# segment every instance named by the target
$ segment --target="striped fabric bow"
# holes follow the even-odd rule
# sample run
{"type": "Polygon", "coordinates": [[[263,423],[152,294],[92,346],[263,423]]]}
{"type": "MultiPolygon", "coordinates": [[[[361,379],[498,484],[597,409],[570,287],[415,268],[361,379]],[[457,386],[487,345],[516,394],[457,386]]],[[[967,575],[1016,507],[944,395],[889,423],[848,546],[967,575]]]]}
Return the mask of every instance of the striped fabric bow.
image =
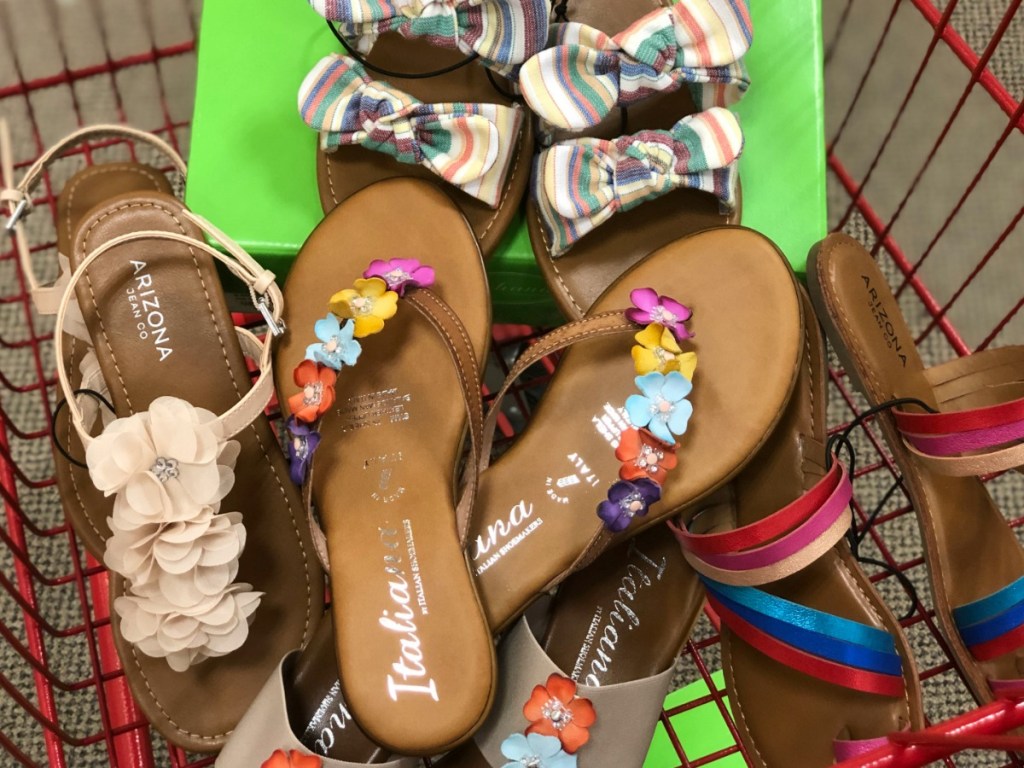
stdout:
{"type": "Polygon", "coordinates": [[[683,118],[669,131],[647,130],[611,141],[585,138],[559,143],[544,151],[538,158],[534,181],[537,204],[549,236],[552,256],[563,255],[572,244],[620,211],[625,211],[679,188],[699,189],[716,195],[725,206],[733,209],[735,202],[735,163],[742,150],[743,138],[737,118],[725,108],[714,108],[683,118]]]}
{"type": "Polygon", "coordinates": [[[525,62],[519,73],[521,90],[529,106],[548,123],[563,129],[580,130],[598,123],[615,107],[627,107],[657,92],[671,92],[686,84],[690,85],[698,110],[716,106],[725,107],[737,100],[750,83],[744,66],[739,60],[751,45],[752,31],[748,11],[740,0],[686,0],[650,13],[613,38],[589,26],[569,22],[553,29],[552,46],[525,62]]]}
{"type": "Polygon", "coordinates": [[[391,31],[396,31],[406,37],[424,37],[434,46],[457,49],[468,55],[478,54],[484,63],[503,71],[521,63],[544,48],[547,41],[548,18],[551,0],[309,0],[314,9],[327,19],[337,22],[342,33],[364,53],[368,52],[379,35],[391,31]]]}
{"type": "Polygon", "coordinates": [[[381,81],[372,80],[360,64],[345,56],[333,54],[322,59],[307,76],[299,90],[299,109],[304,121],[321,133],[321,147],[328,152],[344,145],[358,145],[387,154],[402,163],[422,165],[470,195],[493,207],[498,204],[522,119],[521,108],[487,104],[441,103],[425,104],[381,81]]]}

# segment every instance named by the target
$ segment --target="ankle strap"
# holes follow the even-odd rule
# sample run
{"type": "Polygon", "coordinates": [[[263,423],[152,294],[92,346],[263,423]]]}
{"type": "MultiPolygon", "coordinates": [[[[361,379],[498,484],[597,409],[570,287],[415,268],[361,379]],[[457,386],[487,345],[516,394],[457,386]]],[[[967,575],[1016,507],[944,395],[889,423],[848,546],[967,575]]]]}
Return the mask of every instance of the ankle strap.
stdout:
{"type": "MultiPolygon", "coordinates": [[[[56,314],[65,286],[61,280],[50,286],[41,285],[34,271],[27,239],[21,224],[22,218],[33,209],[30,193],[48,168],[71,149],[84,142],[109,137],[114,137],[148,144],[170,159],[175,168],[184,178],[187,165],[177,152],[166,142],[152,134],[126,126],[111,124],[99,124],[74,131],[44,153],[28,169],[19,184],[0,189],[0,202],[6,205],[8,216],[5,226],[6,231],[13,234],[22,270],[29,287],[29,291],[38,312],[45,314],[56,314]]],[[[13,153],[9,129],[6,121],[0,119],[0,171],[3,175],[4,184],[13,185],[13,153]]]]}
{"type": "MultiPolygon", "coordinates": [[[[64,330],[69,308],[76,300],[74,287],[94,262],[119,245],[146,240],[160,240],[178,242],[200,250],[221,262],[248,287],[255,307],[267,321],[269,332],[261,343],[249,330],[237,329],[244,351],[258,361],[260,376],[251,389],[230,409],[218,417],[225,439],[232,437],[250,424],[266,407],[273,393],[273,378],[271,374],[272,338],[284,332],[285,326],[281,319],[283,299],[272,272],[263,268],[239,246],[203,218],[183,209],[180,214],[207,232],[227,253],[222,253],[205,242],[179,233],[155,230],[134,232],[111,239],[92,251],[81,263],[72,275],[58,306],[54,338],[56,360],[63,360],[64,330]]],[[[63,365],[57,364],[59,382],[73,423],[86,449],[92,440],[63,365]]]]}

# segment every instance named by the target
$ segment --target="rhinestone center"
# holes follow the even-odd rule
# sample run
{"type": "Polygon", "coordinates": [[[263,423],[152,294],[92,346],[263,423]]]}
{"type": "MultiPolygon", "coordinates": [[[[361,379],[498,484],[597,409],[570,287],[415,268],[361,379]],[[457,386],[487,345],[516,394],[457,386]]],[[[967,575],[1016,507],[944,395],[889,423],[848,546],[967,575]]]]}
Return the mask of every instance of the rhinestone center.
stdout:
{"type": "Polygon", "coordinates": [[[385,279],[389,286],[393,286],[411,279],[411,275],[407,272],[399,268],[394,268],[384,275],[385,279]]]}
{"type": "Polygon", "coordinates": [[[542,707],[542,715],[546,718],[550,720],[553,726],[557,731],[561,731],[571,723],[573,719],[571,711],[558,699],[552,698],[542,707]]]}
{"type": "Polygon", "coordinates": [[[373,307],[373,300],[367,297],[360,296],[353,298],[350,302],[350,306],[352,307],[354,314],[362,316],[370,314],[373,307]]]}
{"type": "Polygon", "coordinates": [[[307,406],[313,405],[317,405],[321,402],[323,390],[323,383],[318,381],[304,386],[303,391],[303,404],[307,406]]]}
{"type": "Polygon", "coordinates": [[[661,325],[669,326],[673,325],[678,321],[678,317],[661,305],[657,305],[650,311],[650,315],[653,321],[661,325]]]}
{"type": "Polygon", "coordinates": [[[162,484],[171,479],[177,478],[180,474],[177,459],[162,457],[157,457],[150,470],[162,484]]]}

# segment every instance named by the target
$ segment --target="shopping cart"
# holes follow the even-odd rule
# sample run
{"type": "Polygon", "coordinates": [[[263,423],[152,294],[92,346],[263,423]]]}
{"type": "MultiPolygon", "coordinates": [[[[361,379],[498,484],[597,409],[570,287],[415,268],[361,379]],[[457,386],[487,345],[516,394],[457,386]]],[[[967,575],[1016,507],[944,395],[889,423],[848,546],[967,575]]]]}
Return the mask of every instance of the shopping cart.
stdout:
{"type": "MultiPolygon", "coordinates": [[[[828,0],[825,25],[831,225],[857,236],[876,254],[896,288],[926,358],[933,361],[997,345],[1024,341],[1024,268],[1018,224],[1024,211],[1020,153],[1024,139],[1024,14],[1018,14],[1021,0],[860,0],[828,0]]],[[[132,701],[111,642],[105,571],[81,549],[60,511],[48,442],[55,392],[51,323],[34,313],[10,242],[0,244],[0,488],[5,516],[0,542],[0,764],[38,766],[203,766],[213,757],[186,754],[155,736],[132,701]]],[[[14,124],[17,175],[49,144],[76,125],[125,119],[187,149],[199,0],[0,0],[0,113],[14,124]]],[[[933,741],[953,728],[966,745],[978,731],[1003,732],[1024,722],[1024,704],[1006,703],[977,710],[951,660],[931,609],[913,515],[878,429],[870,421],[854,435],[858,461],[855,511],[861,526],[874,519],[862,552],[888,566],[869,570],[885,598],[899,611],[914,607],[904,623],[920,665],[933,741]]],[[[704,680],[708,694],[662,715],[662,721],[681,766],[696,768],[721,760],[744,761],[722,687],[711,674],[721,664],[714,621],[705,617],[688,645],[678,668],[687,680],[704,680]],[[733,743],[708,755],[687,752],[687,732],[676,724],[699,706],[715,706],[728,723],[733,743]]],[[[31,220],[35,259],[55,270],[54,199],[48,179],[31,220]]],[[[502,431],[507,438],[523,425],[552,366],[547,362],[518,387],[502,431]]],[[[838,430],[864,407],[841,370],[831,370],[830,421],[838,430]]],[[[533,338],[531,328],[502,327],[496,334],[491,375],[501,377],[513,355],[533,338]]],[[[1005,510],[1024,514],[1024,489],[1017,475],[991,478],[990,489],[1005,510]]],[[[965,752],[944,761],[948,766],[1022,765],[1006,752],[965,752]]],[[[134,151],[109,141],[87,147],[55,173],[62,178],[84,161],[134,151]]],[[[931,751],[892,747],[893,765],[920,764],[931,751]]]]}

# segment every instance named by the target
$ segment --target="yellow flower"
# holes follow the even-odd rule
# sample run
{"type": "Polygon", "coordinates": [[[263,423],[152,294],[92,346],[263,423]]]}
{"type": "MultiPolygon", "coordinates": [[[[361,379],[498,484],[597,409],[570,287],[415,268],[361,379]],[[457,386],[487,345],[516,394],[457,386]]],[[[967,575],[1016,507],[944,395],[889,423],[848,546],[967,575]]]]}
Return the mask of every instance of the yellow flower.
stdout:
{"type": "Polygon", "coordinates": [[[656,323],[652,323],[634,336],[638,344],[632,348],[632,355],[637,373],[641,375],[653,372],[666,373],[677,370],[688,379],[692,379],[697,363],[696,353],[691,352],[683,353],[671,331],[656,323]]]}
{"type": "Polygon", "coordinates": [[[398,294],[387,289],[387,283],[382,279],[374,277],[367,279],[361,278],[354,281],[355,288],[345,289],[334,294],[330,300],[329,307],[331,312],[341,318],[352,318],[354,322],[354,337],[361,338],[377,333],[383,329],[384,321],[394,316],[397,310],[398,294]]]}

